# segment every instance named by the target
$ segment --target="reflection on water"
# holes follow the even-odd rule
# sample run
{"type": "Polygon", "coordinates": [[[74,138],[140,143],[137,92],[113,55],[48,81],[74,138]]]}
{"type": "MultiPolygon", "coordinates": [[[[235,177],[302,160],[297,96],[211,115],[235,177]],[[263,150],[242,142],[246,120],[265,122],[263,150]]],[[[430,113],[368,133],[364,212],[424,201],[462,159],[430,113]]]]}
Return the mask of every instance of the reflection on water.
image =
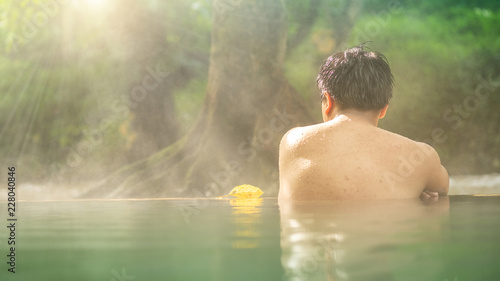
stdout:
{"type": "MultiPolygon", "coordinates": [[[[232,280],[244,281],[267,280],[402,280],[406,281],[435,280],[500,280],[499,258],[500,248],[500,196],[451,196],[441,198],[436,202],[422,202],[418,200],[381,201],[373,202],[338,202],[334,204],[294,204],[278,206],[276,199],[244,200],[171,199],[165,200],[104,200],[57,202],[20,202],[18,215],[19,221],[18,241],[19,271],[14,278],[20,281],[87,280],[110,280],[124,269],[127,276],[135,276],[137,280],[205,280],[209,281],[232,280]],[[198,210],[190,216],[188,224],[180,211],[194,207],[198,210]]],[[[6,209],[6,202],[0,202],[0,208],[6,209]]],[[[0,273],[0,280],[4,280],[4,273],[0,273]]]]}
{"type": "Polygon", "coordinates": [[[246,199],[230,199],[232,223],[235,229],[234,233],[235,237],[233,239],[231,244],[233,249],[246,249],[257,248],[259,245],[259,237],[261,236],[260,229],[262,221],[261,216],[261,207],[263,203],[263,198],[250,198],[246,199]]]}
{"type": "Polygon", "coordinates": [[[400,245],[407,245],[413,243],[434,242],[441,239],[442,231],[445,231],[449,207],[449,197],[442,197],[438,202],[423,202],[418,199],[413,200],[358,202],[336,202],[292,203],[280,205],[281,219],[281,231],[282,263],[285,273],[285,280],[393,280],[391,267],[398,264],[411,261],[412,256],[399,253],[396,262],[394,258],[395,252],[400,245]]]}
{"type": "MultiPolygon", "coordinates": [[[[209,281],[232,280],[244,281],[265,280],[280,280],[283,273],[280,263],[279,228],[279,214],[275,199],[239,200],[171,199],[165,200],[94,200],[59,202],[21,202],[18,215],[19,221],[18,242],[19,269],[13,281],[34,281],[74,280],[78,281],[119,279],[114,274],[125,272],[127,276],[135,276],[135,280],[204,280],[209,281]],[[196,208],[187,221],[181,210],[191,210],[196,208]]],[[[0,201],[0,207],[6,210],[6,204],[0,201]]],[[[4,273],[0,272],[0,280],[4,281],[4,273]]],[[[0,219],[6,220],[0,212],[0,219]]]]}

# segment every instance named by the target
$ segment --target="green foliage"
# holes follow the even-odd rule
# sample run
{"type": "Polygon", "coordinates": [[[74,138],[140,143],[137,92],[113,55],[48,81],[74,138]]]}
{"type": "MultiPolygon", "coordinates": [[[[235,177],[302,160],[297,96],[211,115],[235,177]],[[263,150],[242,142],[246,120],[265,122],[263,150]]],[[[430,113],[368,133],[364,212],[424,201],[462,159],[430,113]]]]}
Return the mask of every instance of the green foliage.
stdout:
{"type": "Polygon", "coordinates": [[[303,44],[294,52],[289,56],[285,63],[285,72],[287,77],[294,88],[306,98],[311,98],[316,97],[319,101],[319,91],[316,86],[316,78],[319,67],[318,62],[320,59],[315,45],[310,41],[308,41],[303,44]]]}

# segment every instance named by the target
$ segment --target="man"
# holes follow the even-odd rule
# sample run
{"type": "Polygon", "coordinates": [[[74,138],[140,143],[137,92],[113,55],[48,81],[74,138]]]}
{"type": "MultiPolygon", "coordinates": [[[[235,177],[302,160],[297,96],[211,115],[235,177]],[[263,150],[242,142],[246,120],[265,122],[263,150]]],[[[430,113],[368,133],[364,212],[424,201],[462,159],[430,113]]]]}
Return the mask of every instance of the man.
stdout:
{"type": "Polygon", "coordinates": [[[432,147],[377,127],[378,121],[385,116],[392,95],[393,79],[388,62],[384,55],[376,52],[365,51],[361,45],[329,57],[320,69],[317,80],[319,88],[322,92],[322,112],[324,123],[293,129],[286,133],[281,142],[279,159],[280,181],[279,202],[292,201],[361,199],[415,198],[422,196],[428,198],[447,194],[449,186],[448,171],[441,165],[439,156],[432,147]]]}

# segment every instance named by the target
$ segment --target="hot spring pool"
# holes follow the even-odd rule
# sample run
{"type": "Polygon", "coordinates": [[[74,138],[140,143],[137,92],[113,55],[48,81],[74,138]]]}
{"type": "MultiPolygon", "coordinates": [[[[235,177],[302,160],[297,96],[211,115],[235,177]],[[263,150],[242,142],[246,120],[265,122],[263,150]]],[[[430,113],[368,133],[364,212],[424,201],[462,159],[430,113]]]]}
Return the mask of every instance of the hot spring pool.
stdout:
{"type": "MultiPolygon", "coordinates": [[[[7,272],[7,229],[2,225],[1,238],[1,280],[100,280],[111,281],[140,280],[391,280],[460,280],[500,280],[500,197],[450,196],[441,198],[438,202],[424,202],[417,200],[363,202],[340,202],[336,204],[300,204],[278,207],[275,198],[245,201],[197,199],[18,202],[16,238],[16,274],[7,272]]],[[[2,212],[2,224],[7,224],[6,212],[2,212]]],[[[5,211],[7,207],[4,201],[0,206],[5,211]]]]}

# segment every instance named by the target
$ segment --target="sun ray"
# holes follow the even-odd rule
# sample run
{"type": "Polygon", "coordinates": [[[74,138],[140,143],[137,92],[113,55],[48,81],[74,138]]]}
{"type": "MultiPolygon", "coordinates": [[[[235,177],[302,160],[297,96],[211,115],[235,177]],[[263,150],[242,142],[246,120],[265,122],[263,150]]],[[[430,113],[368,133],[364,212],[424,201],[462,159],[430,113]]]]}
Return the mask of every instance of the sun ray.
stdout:
{"type": "Polygon", "coordinates": [[[24,82],[24,85],[19,95],[18,95],[15,103],[10,111],[8,118],[4,125],[0,134],[0,141],[2,141],[4,135],[9,135],[7,130],[11,125],[16,116],[16,112],[18,112],[18,110],[22,110],[22,108],[19,109],[19,107],[24,99],[24,97],[28,91],[27,90],[34,78],[37,71],[38,70],[30,65],[25,68],[32,68],[32,71],[27,75],[27,79],[21,74],[18,78],[23,78],[22,81],[17,80],[11,86],[7,95],[14,95],[13,90],[14,92],[17,85],[17,82],[24,82]]]}
{"type": "MultiPolygon", "coordinates": [[[[46,93],[47,85],[51,79],[45,79],[39,87],[36,87],[36,91],[34,95],[34,101],[29,111],[30,117],[28,122],[26,131],[24,134],[24,138],[19,154],[23,155],[25,149],[28,142],[31,138],[31,134],[35,120],[35,118],[37,115],[44,93],[46,93]]],[[[51,61],[55,56],[54,48],[52,45],[52,48],[44,53],[40,62],[44,61],[44,57],[50,56],[51,61]]],[[[49,71],[49,78],[51,75],[49,71]]]]}

